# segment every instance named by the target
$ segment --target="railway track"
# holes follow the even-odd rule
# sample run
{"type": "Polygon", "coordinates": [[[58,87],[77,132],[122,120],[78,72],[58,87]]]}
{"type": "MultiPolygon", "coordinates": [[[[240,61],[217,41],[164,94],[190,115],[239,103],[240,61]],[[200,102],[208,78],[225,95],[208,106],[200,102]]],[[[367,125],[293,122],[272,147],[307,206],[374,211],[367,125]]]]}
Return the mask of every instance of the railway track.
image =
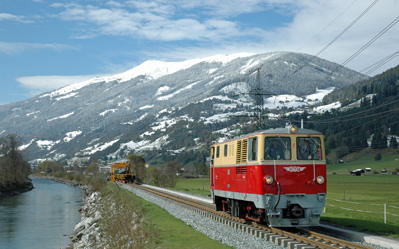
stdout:
{"type": "Polygon", "coordinates": [[[219,222],[253,235],[257,237],[266,239],[268,241],[287,248],[294,249],[302,249],[323,248],[334,249],[338,248],[359,249],[365,249],[369,247],[329,236],[304,229],[296,228],[291,228],[283,229],[273,228],[250,221],[236,217],[234,217],[229,214],[217,211],[214,204],[210,204],[195,200],[159,190],[139,185],[129,184],[125,184],[133,188],[137,188],[158,196],[172,200],[178,203],[188,209],[219,222]]]}

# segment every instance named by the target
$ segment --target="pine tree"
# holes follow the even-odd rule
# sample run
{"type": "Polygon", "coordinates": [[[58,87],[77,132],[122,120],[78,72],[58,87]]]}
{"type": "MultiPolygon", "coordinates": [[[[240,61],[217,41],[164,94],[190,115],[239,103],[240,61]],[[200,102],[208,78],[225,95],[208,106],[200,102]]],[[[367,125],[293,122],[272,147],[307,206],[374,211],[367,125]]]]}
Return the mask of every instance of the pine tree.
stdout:
{"type": "Polygon", "coordinates": [[[396,148],[394,149],[398,148],[398,145],[397,140],[395,136],[392,136],[390,142],[390,147],[392,148],[396,148]]]}

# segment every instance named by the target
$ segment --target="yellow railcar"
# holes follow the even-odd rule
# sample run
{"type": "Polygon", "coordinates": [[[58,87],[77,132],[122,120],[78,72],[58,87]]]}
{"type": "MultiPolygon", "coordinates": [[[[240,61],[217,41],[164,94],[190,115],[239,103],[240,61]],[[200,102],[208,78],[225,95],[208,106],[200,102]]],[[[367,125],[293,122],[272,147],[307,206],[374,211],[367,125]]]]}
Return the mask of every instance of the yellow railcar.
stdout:
{"type": "Polygon", "coordinates": [[[130,163],[122,162],[118,163],[112,163],[111,168],[111,181],[115,182],[116,181],[122,182],[125,183],[132,183],[135,181],[136,177],[136,175],[131,173],[131,167],[130,163]]]}

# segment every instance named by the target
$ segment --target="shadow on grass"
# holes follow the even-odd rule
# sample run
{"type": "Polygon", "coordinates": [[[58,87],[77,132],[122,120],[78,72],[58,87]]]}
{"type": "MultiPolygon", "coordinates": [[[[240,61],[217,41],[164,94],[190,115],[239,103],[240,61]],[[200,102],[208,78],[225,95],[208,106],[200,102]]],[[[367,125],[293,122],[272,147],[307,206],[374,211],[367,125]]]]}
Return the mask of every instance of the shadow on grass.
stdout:
{"type": "Polygon", "coordinates": [[[399,238],[399,226],[397,225],[386,224],[377,222],[362,220],[344,218],[328,217],[324,217],[320,220],[323,222],[333,223],[339,225],[356,229],[356,230],[364,232],[370,232],[374,234],[389,236],[396,238],[399,238]]]}

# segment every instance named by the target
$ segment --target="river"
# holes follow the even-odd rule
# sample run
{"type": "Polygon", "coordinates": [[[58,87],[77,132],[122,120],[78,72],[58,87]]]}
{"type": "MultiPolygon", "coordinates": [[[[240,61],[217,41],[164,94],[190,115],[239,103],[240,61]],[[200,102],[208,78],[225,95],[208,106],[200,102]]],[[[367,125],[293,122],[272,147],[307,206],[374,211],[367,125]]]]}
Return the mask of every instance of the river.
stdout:
{"type": "Polygon", "coordinates": [[[75,226],[80,220],[79,208],[84,205],[83,198],[84,191],[79,188],[63,184],[48,179],[34,178],[32,181],[35,188],[28,192],[15,196],[0,199],[0,249],[22,249],[26,248],[33,249],[56,249],[61,247],[65,247],[71,242],[69,236],[73,231],[75,226]]]}

